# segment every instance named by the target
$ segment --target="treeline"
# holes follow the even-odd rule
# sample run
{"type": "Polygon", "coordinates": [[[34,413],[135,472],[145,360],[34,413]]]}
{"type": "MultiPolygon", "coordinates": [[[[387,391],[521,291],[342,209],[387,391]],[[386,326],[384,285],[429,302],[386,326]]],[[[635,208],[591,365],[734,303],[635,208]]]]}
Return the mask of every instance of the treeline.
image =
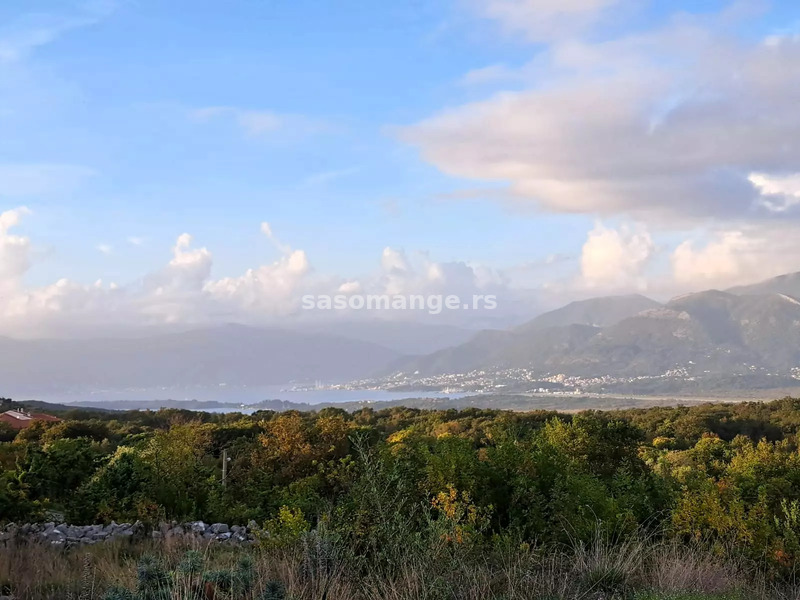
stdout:
{"type": "Polygon", "coordinates": [[[273,543],[295,539],[305,531],[322,528],[354,550],[376,555],[413,542],[413,532],[432,531],[451,544],[489,544],[493,547],[573,543],[603,535],[618,541],[635,532],[712,547],[718,553],[736,553],[787,570],[800,558],[800,457],[797,434],[800,423],[800,400],[789,398],[769,403],[718,404],[687,407],[567,414],[544,412],[515,413],[479,409],[434,411],[398,408],[376,411],[366,408],[354,413],[329,408],[315,413],[210,414],[176,410],[116,413],[83,411],[64,414],[60,424],[37,423],[19,433],[0,425],[0,521],[45,519],[55,511],[74,524],[141,520],[152,525],[165,520],[201,519],[210,522],[263,524],[273,543]],[[223,456],[227,456],[227,476],[223,482],[223,456]]]}

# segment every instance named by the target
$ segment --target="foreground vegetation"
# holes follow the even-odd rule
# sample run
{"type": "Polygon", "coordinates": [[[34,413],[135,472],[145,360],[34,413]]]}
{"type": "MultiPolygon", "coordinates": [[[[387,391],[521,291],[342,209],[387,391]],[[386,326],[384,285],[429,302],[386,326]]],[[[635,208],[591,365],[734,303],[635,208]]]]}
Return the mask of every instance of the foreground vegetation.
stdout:
{"type": "Polygon", "coordinates": [[[781,600],[799,597],[800,589],[790,581],[769,579],[753,565],[684,546],[633,537],[614,545],[599,537],[589,543],[560,548],[514,547],[465,544],[454,545],[441,538],[431,538],[409,530],[378,556],[358,555],[327,532],[306,533],[300,540],[282,548],[185,547],[168,544],[105,545],[81,552],[65,552],[41,545],[17,547],[0,552],[0,590],[19,599],[54,600],[189,600],[193,599],[282,600],[450,600],[619,599],[646,600],[781,600]]]}
{"type": "MultiPolygon", "coordinates": [[[[37,424],[19,433],[0,429],[0,521],[51,520],[55,511],[74,524],[140,520],[154,526],[163,521],[196,519],[233,524],[254,520],[263,526],[258,549],[207,549],[188,587],[216,580],[216,597],[257,598],[268,589],[292,598],[560,598],[685,593],[721,594],[738,597],[797,597],[793,583],[800,550],[800,400],[788,399],[762,404],[711,405],[566,415],[549,412],[513,413],[486,410],[428,411],[399,408],[351,413],[331,408],[315,413],[201,414],[174,410],[120,413],[74,412],[59,424],[37,424]],[[251,587],[234,590],[232,582],[244,563],[250,564],[251,587]],[[222,481],[222,455],[229,456],[227,479],[222,481]]],[[[185,549],[147,548],[140,545],[93,547],[91,555],[17,544],[0,551],[0,585],[16,586],[17,597],[64,597],[64,591],[99,598],[116,584],[137,597],[188,597],[178,589],[185,549]],[[151,596],[135,581],[140,554],[155,551],[139,575],[153,569],[166,592],[151,596]],[[37,589],[22,590],[38,565],[37,589]]]]}

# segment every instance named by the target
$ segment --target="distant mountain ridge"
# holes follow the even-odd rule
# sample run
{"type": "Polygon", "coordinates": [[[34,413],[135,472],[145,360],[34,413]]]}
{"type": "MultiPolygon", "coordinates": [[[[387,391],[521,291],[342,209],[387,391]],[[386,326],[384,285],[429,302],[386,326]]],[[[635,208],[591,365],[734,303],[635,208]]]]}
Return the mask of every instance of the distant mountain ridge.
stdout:
{"type": "Polygon", "coordinates": [[[369,321],[340,321],[306,324],[299,327],[297,331],[309,333],[318,333],[337,336],[379,345],[404,355],[414,355],[427,354],[448,347],[464,343],[474,335],[475,331],[451,325],[405,321],[373,320],[369,321]]]}
{"type": "Polygon", "coordinates": [[[397,352],[372,343],[331,335],[228,325],[217,327],[139,338],[72,340],[17,340],[0,337],[0,382],[5,390],[88,387],[101,388],[143,388],[178,385],[182,386],[257,385],[284,384],[291,381],[342,380],[366,376],[378,370],[399,356],[397,352]]]}
{"type": "Polygon", "coordinates": [[[755,284],[734,287],[727,290],[730,293],[740,295],[763,294],[773,293],[786,295],[794,298],[800,300],[800,272],[775,277],[755,284]]]}
{"type": "Polygon", "coordinates": [[[800,372],[800,272],[725,291],[713,290],[679,296],[664,304],[640,295],[611,296],[578,301],[544,314],[512,329],[474,332],[452,327],[380,323],[373,332],[364,324],[337,323],[290,330],[232,325],[138,337],[67,340],[17,340],[0,337],[0,395],[35,397],[37,390],[119,390],[182,387],[207,388],[226,385],[250,387],[313,381],[337,382],[399,372],[423,376],[497,369],[526,368],[539,375],[564,374],[585,377],[655,377],[678,369],[689,377],[739,377],[743,383],[777,374],[789,381],[800,372]],[[411,357],[398,348],[426,352],[411,357]]]}
{"type": "Polygon", "coordinates": [[[656,376],[675,369],[684,369],[691,374],[747,375],[757,371],[773,371],[787,375],[800,365],[800,300],[787,293],[800,278],[800,273],[737,289],[740,293],[713,290],[680,296],[663,305],[642,296],[622,296],[598,298],[574,303],[546,314],[509,331],[480,333],[467,343],[422,357],[400,360],[393,366],[402,372],[424,375],[516,368],[527,368],[541,374],[563,374],[590,377],[614,376],[619,377],[656,376]],[[777,293],[762,290],[782,290],[777,293]]]}
{"type": "Polygon", "coordinates": [[[583,325],[597,327],[605,327],[615,324],[624,319],[635,315],[645,310],[660,307],[661,303],[641,295],[636,294],[632,295],[600,297],[573,302],[561,308],[547,312],[515,328],[517,332],[533,331],[553,327],[573,325],[583,325]]]}

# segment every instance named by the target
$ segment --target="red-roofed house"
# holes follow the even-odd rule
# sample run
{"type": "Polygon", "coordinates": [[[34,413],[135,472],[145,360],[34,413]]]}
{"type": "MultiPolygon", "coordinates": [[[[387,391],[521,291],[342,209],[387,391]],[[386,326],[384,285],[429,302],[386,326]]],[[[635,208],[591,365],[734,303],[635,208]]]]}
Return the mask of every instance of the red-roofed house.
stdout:
{"type": "Polygon", "coordinates": [[[41,413],[32,413],[23,409],[17,409],[0,413],[0,422],[9,424],[13,428],[18,430],[25,429],[35,421],[58,422],[62,420],[53,416],[41,413]]]}

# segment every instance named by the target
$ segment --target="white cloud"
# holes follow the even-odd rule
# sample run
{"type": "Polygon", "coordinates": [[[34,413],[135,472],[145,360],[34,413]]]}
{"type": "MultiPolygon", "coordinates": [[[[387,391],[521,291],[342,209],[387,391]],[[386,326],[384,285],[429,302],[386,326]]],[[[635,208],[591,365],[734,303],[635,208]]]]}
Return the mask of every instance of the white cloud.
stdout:
{"type": "Polygon", "coordinates": [[[20,207],[15,209],[10,210],[0,213],[0,233],[5,234],[12,228],[18,225],[24,216],[31,214],[31,211],[26,207],[20,207]]]}
{"type": "MultiPolygon", "coordinates": [[[[213,258],[208,248],[195,246],[191,234],[181,234],[173,245],[171,258],[165,266],[128,285],[122,286],[113,283],[106,287],[101,281],[85,285],[65,279],[40,287],[24,286],[23,277],[31,266],[30,239],[10,233],[27,213],[24,208],[0,213],[0,334],[31,336],[113,330],[138,326],[171,323],[215,323],[231,318],[239,321],[262,323],[297,310],[301,290],[311,266],[302,250],[291,251],[273,263],[250,269],[240,276],[215,279],[211,277],[213,258]]],[[[98,249],[106,251],[102,244],[98,249]]]]}
{"type": "Polygon", "coordinates": [[[678,245],[670,257],[675,284],[684,291],[713,288],[724,288],[750,283],[786,273],[800,270],[800,238],[792,226],[771,225],[716,232],[702,241],[687,240],[678,245]]]}
{"type": "Polygon", "coordinates": [[[354,294],[362,292],[362,287],[359,281],[346,281],[337,288],[337,292],[343,294],[354,294]]]}
{"type": "Polygon", "coordinates": [[[37,48],[51,43],[72,30],[97,24],[105,18],[109,16],[117,9],[118,3],[111,1],[84,2],[75,13],[68,15],[50,14],[42,12],[31,12],[14,21],[9,22],[0,29],[0,62],[17,62],[27,57],[37,48]]]}
{"type": "Polygon", "coordinates": [[[278,259],[275,263],[248,270],[245,274],[239,277],[227,278],[207,283],[203,288],[214,300],[226,303],[233,307],[275,314],[290,313],[296,310],[298,297],[297,293],[301,283],[310,270],[310,264],[304,251],[296,250],[278,259]]]}
{"type": "Polygon", "coordinates": [[[748,179],[761,193],[760,203],[769,210],[775,213],[783,213],[800,204],[800,173],[784,176],[772,176],[761,173],[751,173],[748,179]]]}
{"type": "Polygon", "coordinates": [[[284,254],[290,254],[292,250],[290,246],[284,244],[277,239],[272,230],[271,225],[267,222],[262,222],[261,227],[261,231],[272,243],[278,251],[284,254]]]}
{"type": "Polygon", "coordinates": [[[13,234],[9,231],[18,226],[24,216],[31,213],[25,206],[0,213],[0,310],[2,307],[3,299],[20,287],[22,277],[30,266],[30,238],[13,234]]]}
{"type": "Polygon", "coordinates": [[[114,248],[110,245],[105,243],[101,243],[96,246],[97,251],[103,254],[108,255],[112,254],[114,248]]]}
{"type": "Polygon", "coordinates": [[[680,244],[673,253],[672,258],[673,271],[676,281],[689,285],[696,285],[701,282],[705,284],[716,284],[721,281],[727,282],[739,278],[742,272],[752,269],[753,265],[755,245],[754,241],[745,237],[743,233],[738,231],[720,233],[717,239],[708,243],[704,248],[696,248],[694,243],[688,240],[680,244]]]}
{"type": "Polygon", "coordinates": [[[398,272],[403,273],[409,271],[409,266],[404,253],[402,250],[394,249],[390,247],[386,247],[383,251],[381,259],[381,268],[388,274],[398,272]]]}
{"type": "Polygon", "coordinates": [[[127,241],[130,245],[139,246],[143,245],[145,241],[145,239],[141,237],[137,236],[128,236],[127,241]]]}
{"type": "MultiPolygon", "coordinates": [[[[303,294],[365,293],[370,294],[454,294],[493,293],[504,289],[505,281],[502,275],[488,268],[459,262],[435,262],[422,252],[408,258],[402,250],[387,248],[382,252],[380,269],[356,280],[315,274],[305,251],[291,248],[277,241],[272,227],[264,221],[261,231],[281,248],[281,256],[274,261],[248,269],[241,275],[217,278],[212,277],[213,255],[208,248],[196,244],[187,232],[176,238],[169,261],[162,267],[127,285],[105,284],[101,281],[86,285],[65,278],[48,285],[28,287],[23,279],[31,266],[31,241],[12,232],[28,212],[22,208],[0,214],[0,335],[31,336],[104,334],[145,325],[182,324],[199,325],[233,321],[255,324],[275,324],[286,326],[287,318],[312,318],[299,310],[303,294]]],[[[331,318],[352,318],[365,315],[336,314],[331,318]]],[[[100,245],[98,250],[111,252],[111,248],[100,245]]]]}
{"type": "Polygon", "coordinates": [[[581,258],[581,273],[584,283],[589,287],[609,289],[634,287],[640,289],[646,287],[644,272],[655,251],[655,245],[649,234],[643,230],[633,230],[626,226],[616,229],[610,229],[599,223],[589,232],[587,240],[583,246],[581,258]]]}
{"type": "Polygon", "coordinates": [[[166,287],[188,289],[198,289],[210,275],[212,263],[212,255],[206,247],[192,249],[193,238],[190,234],[185,233],[179,236],[173,249],[173,257],[166,269],[162,272],[163,277],[160,289],[166,287]]]}
{"type": "Polygon", "coordinates": [[[488,293],[487,290],[505,288],[507,283],[506,278],[499,272],[482,265],[475,265],[460,261],[442,262],[431,260],[427,253],[418,253],[410,258],[402,249],[386,247],[381,255],[381,267],[379,277],[361,281],[361,287],[368,293],[395,294],[460,294],[467,297],[473,294],[488,293]]]}
{"type": "Polygon", "coordinates": [[[521,81],[523,78],[519,69],[514,69],[502,64],[496,64],[471,70],[464,75],[459,81],[462,85],[469,86],[477,86],[500,83],[521,81]]]}
{"type": "MultiPolygon", "coordinates": [[[[349,294],[458,295],[466,300],[475,295],[493,294],[498,298],[499,310],[490,314],[469,313],[443,314],[435,318],[457,323],[490,317],[495,324],[510,316],[530,317],[542,301],[552,307],[580,296],[646,289],[662,297],[689,290],[732,286],[799,269],[800,239],[788,224],[730,230],[679,244],[671,255],[672,276],[659,277],[655,286],[649,272],[655,260],[657,244],[642,226],[623,225],[613,228],[598,223],[588,235],[580,260],[580,275],[562,273],[564,279],[545,286],[538,275],[538,289],[521,289],[510,276],[514,269],[504,271],[462,261],[436,261],[424,252],[409,253],[387,246],[380,255],[378,268],[355,279],[315,273],[306,251],[288,248],[275,260],[253,267],[236,276],[214,277],[212,251],[196,243],[188,233],[177,237],[167,264],[131,284],[121,285],[98,282],[86,285],[65,278],[44,286],[26,286],[24,278],[32,264],[31,240],[14,232],[29,212],[22,208],[0,213],[0,335],[29,336],[107,334],[127,328],[174,323],[197,325],[231,322],[287,326],[295,319],[316,318],[299,310],[303,294],[349,294]]],[[[573,266],[564,257],[555,255],[541,261],[541,268],[550,265],[573,266]]],[[[338,313],[325,318],[372,318],[372,314],[338,313]]],[[[263,233],[274,239],[274,230],[266,221],[261,227],[263,233]]],[[[387,318],[408,318],[404,315],[382,315],[387,318]]]]}
{"type": "MultiPolygon", "coordinates": [[[[558,212],[600,215],[631,215],[637,220],[663,227],[703,218],[730,219],[771,216],[748,178],[752,173],[775,174],[795,172],[800,161],[800,41],[787,37],[769,44],[733,37],[729,23],[721,16],[710,18],[681,17],[663,29],[595,44],[574,39],[552,43],[525,68],[526,76],[534,81],[526,91],[497,92],[485,100],[446,110],[420,123],[400,130],[400,138],[418,147],[423,157],[448,175],[473,180],[508,184],[506,191],[495,194],[504,200],[558,212]]],[[[519,8],[528,3],[511,3],[519,8]]]]}
{"type": "Polygon", "coordinates": [[[597,21],[605,10],[620,3],[620,0],[472,0],[472,4],[479,14],[499,22],[503,28],[511,32],[519,33],[533,41],[552,40],[574,35],[580,32],[597,21]]]}

